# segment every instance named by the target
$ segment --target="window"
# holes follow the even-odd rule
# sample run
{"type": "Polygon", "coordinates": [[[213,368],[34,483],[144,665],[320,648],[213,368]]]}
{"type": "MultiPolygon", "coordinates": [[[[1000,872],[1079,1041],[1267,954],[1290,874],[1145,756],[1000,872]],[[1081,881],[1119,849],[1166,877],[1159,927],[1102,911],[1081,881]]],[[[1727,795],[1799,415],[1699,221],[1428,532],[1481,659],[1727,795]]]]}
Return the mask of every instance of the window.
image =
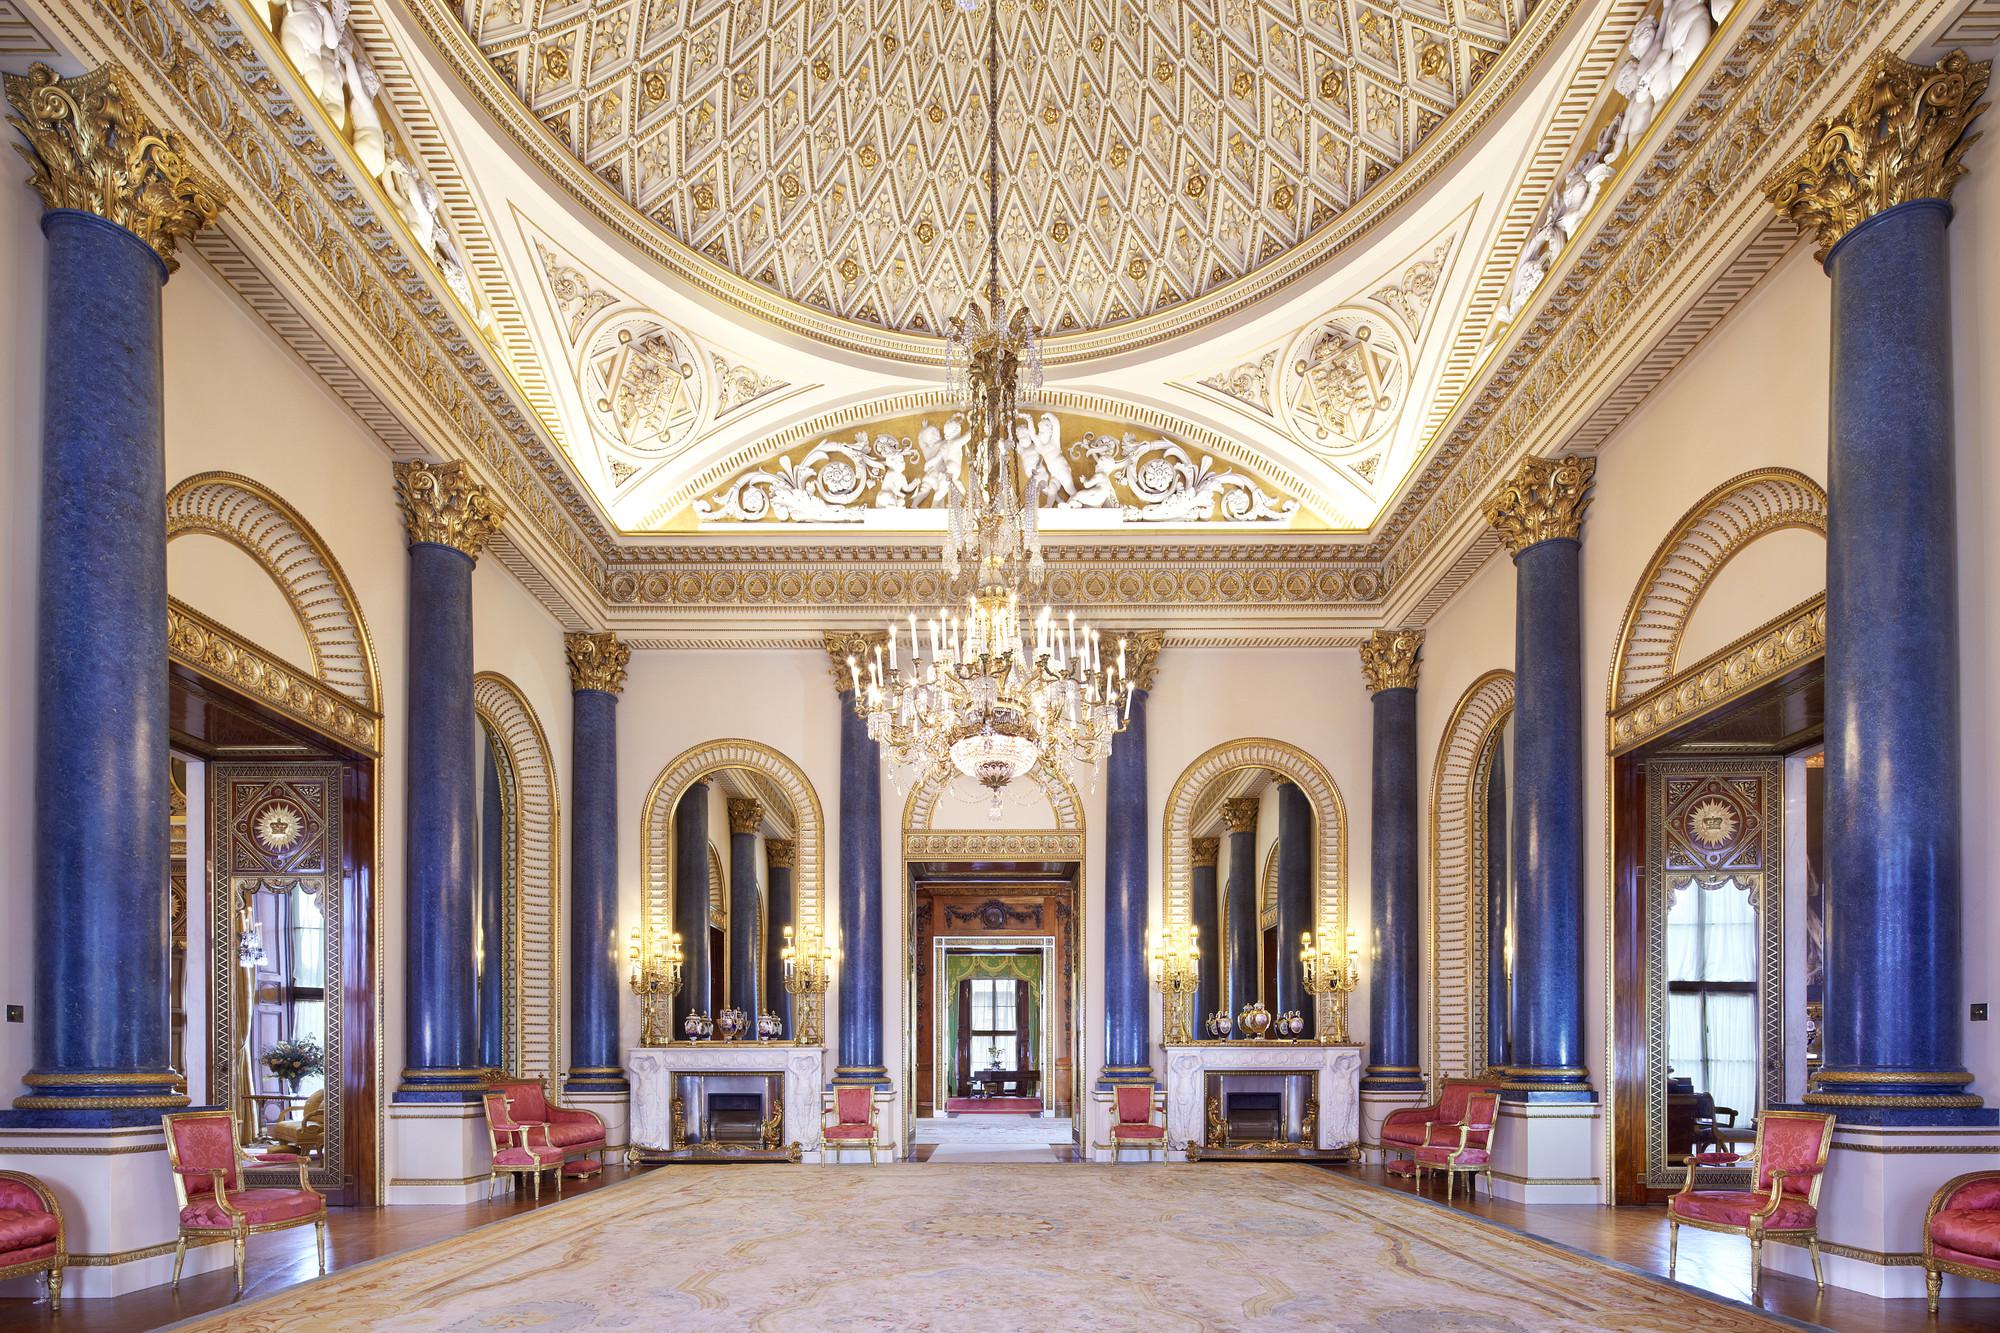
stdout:
{"type": "Polygon", "coordinates": [[[1757,919],[1753,885],[1730,879],[1711,889],[1688,880],[1673,892],[1666,924],[1668,992],[1668,1060],[1674,1075],[1690,1078],[1695,1091],[1711,1094],[1717,1106],[1736,1109],[1738,1125],[1748,1124],[1758,1109],[1757,1076],[1757,919]]]}
{"type": "MultiPolygon", "coordinates": [[[[310,1038],[325,1049],[325,923],[318,896],[296,887],[291,894],[289,917],[288,981],[286,992],[289,1002],[289,1035],[295,1039],[310,1038]]],[[[324,1086],[324,1075],[309,1075],[300,1083],[300,1094],[308,1094],[324,1086]]]]}
{"type": "Polygon", "coordinates": [[[969,1052],[973,1070],[992,1068],[1013,1069],[1017,1067],[1018,1044],[1017,1029],[1018,1015],[1017,981],[1012,979],[975,979],[971,980],[971,1016],[969,1052]]]}

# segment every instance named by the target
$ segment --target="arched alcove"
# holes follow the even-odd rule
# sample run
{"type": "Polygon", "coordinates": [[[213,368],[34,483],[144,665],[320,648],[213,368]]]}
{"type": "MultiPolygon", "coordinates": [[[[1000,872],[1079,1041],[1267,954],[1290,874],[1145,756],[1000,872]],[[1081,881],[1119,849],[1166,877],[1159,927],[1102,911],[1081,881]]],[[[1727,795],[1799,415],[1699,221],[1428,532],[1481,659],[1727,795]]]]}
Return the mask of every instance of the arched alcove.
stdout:
{"type": "Polygon", "coordinates": [[[1486,831],[1484,812],[1492,753],[1514,708],[1514,677],[1508,670],[1493,670],[1478,678],[1462,695],[1445,728],[1433,766],[1429,835],[1431,948],[1430,1067],[1434,1078],[1477,1076],[1485,1071],[1488,1022],[1487,990],[1486,831]]]}
{"type": "Polygon", "coordinates": [[[544,729],[520,689],[499,673],[483,672],[474,677],[474,708],[499,752],[502,780],[509,789],[512,922],[517,961],[508,1016],[509,1048],[517,1065],[511,1072],[535,1078],[559,1072],[562,1063],[561,910],[559,859],[560,803],[553,755],[544,729]]]}

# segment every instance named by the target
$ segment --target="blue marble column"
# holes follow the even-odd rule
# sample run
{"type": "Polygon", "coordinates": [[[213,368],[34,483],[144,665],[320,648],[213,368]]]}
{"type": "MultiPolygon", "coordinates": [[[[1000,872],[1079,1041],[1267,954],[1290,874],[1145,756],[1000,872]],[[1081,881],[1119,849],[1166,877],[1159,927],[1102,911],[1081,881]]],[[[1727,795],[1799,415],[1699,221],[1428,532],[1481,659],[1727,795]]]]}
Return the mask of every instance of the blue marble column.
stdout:
{"type": "Polygon", "coordinates": [[[572,791],[570,915],[570,1065],[565,1084],[570,1091],[618,1093],[629,1089],[621,1064],[618,912],[617,703],[629,663],[630,649],[609,632],[566,634],[564,639],[572,686],[572,791]]]}
{"type": "Polygon", "coordinates": [[[1254,797],[1225,799],[1223,810],[1227,830],[1224,923],[1227,959],[1226,990],[1229,1012],[1233,1021],[1249,1003],[1259,998],[1259,910],[1256,865],[1256,833],[1260,801],[1254,797]]]}
{"type": "Polygon", "coordinates": [[[787,1038],[795,1037],[790,996],[785,986],[782,951],[787,942],[786,931],[795,925],[793,877],[796,848],[792,840],[766,839],[765,856],[767,866],[766,909],[764,944],[764,988],[766,1009],[778,1015],[783,1023],[782,1035],[787,1038]]]}
{"type": "Polygon", "coordinates": [[[1516,778],[1512,836],[1515,907],[1515,976],[1512,1000],[1513,1063],[1508,1070],[1508,1098],[1527,1101],[1591,1101],[1584,1045],[1584,853],[1580,607],[1580,531],[1595,459],[1574,456],[1555,460],[1525,459],[1515,477],[1485,504],[1485,515],[1513,554],[1517,577],[1515,756],[1516,778]]]}
{"type": "Polygon", "coordinates": [[[1106,792],[1105,1051],[1100,1086],[1131,1082],[1152,1083],[1151,998],[1147,937],[1150,884],[1147,838],[1147,709],[1160,640],[1156,634],[1126,636],[1127,668],[1135,685],[1126,730],[1114,738],[1109,756],[1106,792]]]}
{"type": "Polygon", "coordinates": [[[409,539],[405,923],[407,989],[405,1070],[395,1099],[408,1102],[475,1100],[483,1084],[473,933],[477,917],[475,788],[480,740],[473,701],[472,576],[477,554],[498,526],[501,514],[463,462],[396,464],[397,493],[409,539]]]}
{"type": "Polygon", "coordinates": [[[708,783],[696,781],[682,794],[674,810],[674,930],[681,936],[684,955],[682,987],[674,999],[672,1038],[681,1037],[683,1020],[692,1012],[711,1016],[723,1006],[713,988],[714,959],[710,955],[709,838],[708,783]]]}
{"type": "Polygon", "coordinates": [[[1851,153],[1834,162],[1805,157],[1774,178],[1773,200],[1796,220],[1815,228],[1833,288],[1827,567],[1825,844],[1827,939],[1823,1066],[1813,1074],[1804,1100],[1858,1123],[1995,1123],[1969,1085],[1961,1048],[1961,808],[1953,400],[1947,200],[1987,73],[1956,51],[1935,69],[1893,61],[1871,67],[1872,82],[1842,119],[1842,127],[1869,144],[1888,136],[1918,148],[1855,178],[1851,153]],[[1821,208],[1826,197],[1903,200],[1859,220],[1821,208]]]}
{"type": "Polygon", "coordinates": [[[1275,997],[1278,1013],[1298,1011],[1306,1023],[1300,1034],[1308,1039],[1316,1035],[1315,1001],[1304,989],[1304,971],[1300,951],[1304,934],[1317,931],[1312,853],[1316,833],[1311,803],[1294,783],[1282,781],[1278,788],[1277,899],[1277,971],[1275,997]]]}
{"type": "Polygon", "coordinates": [[[1192,1025],[1197,1040],[1208,1036],[1205,1026],[1206,1020],[1222,1006],[1226,997],[1222,977],[1226,956],[1220,936],[1220,905],[1217,867],[1220,854],[1220,839],[1213,837],[1200,837],[1192,839],[1192,858],[1190,921],[1198,951],[1196,992],[1193,1003],[1192,1025]]]}
{"type": "Polygon", "coordinates": [[[169,790],[162,300],[175,242],[214,220],[222,196],[193,173],[166,179],[155,164],[110,189],[89,179],[91,168],[123,162],[137,135],[157,132],[127,95],[125,118],[94,144],[78,140],[56,97],[92,79],[64,80],[40,64],[5,82],[44,203],[46,280],[34,768],[34,1063],[7,1125],[156,1123],[161,1109],[184,1105],[171,1066],[166,902],[169,790]],[[128,190],[144,187],[181,206],[164,218],[150,217],[128,190]],[[86,202],[105,216],[64,206],[86,202]]]}
{"type": "Polygon", "coordinates": [[[840,820],[838,842],[838,904],[840,937],[838,1050],[834,1083],[888,1085],[884,1058],[883,1007],[883,955],[884,897],[881,836],[881,762],[878,745],[867,736],[865,720],[855,709],[847,658],[865,656],[874,643],[867,635],[827,635],[827,643],[839,692],[840,732],[840,820]]]}
{"type": "Polygon", "coordinates": [[[479,1021],[480,1063],[488,1069],[505,1070],[506,972],[504,909],[506,820],[500,776],[490,740],[482,733],[479,760],[481,781],[478,898],[479,942],[476,961],[479,1021]]]}
{"type": "Polygon", "coordinates": [[[1496,744],[1488,771],[1485,807],[1486,974],[1485,985],[1487,1017],[1487,1064],[1490,1069],[1501,1069],[1512,1064],[1510,960],[1508,956],[1508,932],[1512,911],[1509,865],[1509,803],[1505,754],[1496,744]]]}
{"type": "Polygon", "coordinates": [[[762,946],[761,942],[762,910],[758,885],[760,831],[764,817],[763,805],[754,799],[735,799],[727,802],[731,830],[729,872],[729,1004],[743,1011],[753,1027],[760,1011],[762,946]]]}
{"type": "Polygon", "coordinates": [[[1422,950],[1418,767],[1416,714],[1421,632],[1411,630],[1377,631],[1361,649],[1362,669],[1372,696],[1371,879],[1372,974],[1370,994],[1369,1060],[1363,1085],[1377,1091],[1412,1091],[1422,1089],[1420,1011],[1422,950]]]}

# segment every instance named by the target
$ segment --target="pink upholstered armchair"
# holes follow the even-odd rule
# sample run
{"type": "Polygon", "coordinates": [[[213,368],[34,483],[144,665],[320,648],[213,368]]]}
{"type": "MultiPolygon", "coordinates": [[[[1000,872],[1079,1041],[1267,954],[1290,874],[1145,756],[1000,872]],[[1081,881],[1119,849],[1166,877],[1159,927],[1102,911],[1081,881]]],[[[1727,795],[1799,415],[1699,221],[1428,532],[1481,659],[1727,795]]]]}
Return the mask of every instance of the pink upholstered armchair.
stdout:
{"type": "Polygon", "coordinates": [[[497,1088],[482,1094],[488,1122],[491,1157],[488,1198],[492,1197],[501,1174],[527,1175],[531,1180],[533,1198],[538,1202],[541,1176],[544,1171],[554,1171],[557,1197],[561,1197],[565,1150],[549,1141],[549,1124],[540,1120],[521,1120],[512,1111],[512,1097],[497,1088]]]}
{"type": "Polygon", "coordinates": [[[245,1248],[248,1235],[314,1224],[320,1274],[325,1274],[326,1240],[325,1198],[309,1185],[306,1159],[295,1154],[268,1153],[252,1158],[237,1143],[235,1116],[227,1110],[170,1114],[163,1117],[168,1158],[180,1207],[173,1282],[177,1288],[187,1247],[228,1239],[233,1246],[237,1293],[243,1292],[245,1248]],[[244,1166],[297,1165],[298,1188],[244,1188],[240,1169],[244,1166]]]}
{"type": "Polygon", "coordinates": [[[36,1177],[23,1173],[0,1170],[0,1280],[44,1272],[52,1312],[59,1311],[66,1255],[62,1214],[53,1193],[36,1177]]]}
{"type": "Polygon", "coordinates": [[[1130,1148],[1148,1153],[1159,1152],[1164,1160],[1167,1145],[1165,1125],[1155,1120],[1154,1090],[1151,1085],[1121,1084],[1114,1088],[1113,1116],[1109,1129],[1110,1147],[1115,1164],[1120,1150],[1130,1148]]]}
{"type": "Polygon", "coordinates": [[[873,1087],[865,1085],[841,1085],[834,1088],[834,1105],[826,1110],[823,1117],[821,1150],[823,1162],[833,1160],[833,1154],[840,1151],[866,1148],[872,1165],[878,1161],[877,1148],[878,1129],[876,1121],[873,1087]],[[831,1117],[833,1123],[824,1123],[825,1117],[831,1117]]]}
{"type": "Polygon", "coordinates": [[[1949,1274],[2000,1283],[2000,1172],[1987,1171],[1961,1175],[1946,1182],[1933,1196],[1926,1215],[1923,1256],[1926,1272],[1929,1313],[1937,1314],[1943,1276],[1949,1274]]]}
{"type": "Polygon", "coordinates": [[[1476,1094],[1498,1092],[1492,1084],[1483,1080],[1445,1080],[1437,1103],[1394,1110],[1386,1117],[1381,1132],[1381,1145],[1386,1155],[1410,1159],[1405,1162],[1389,1162],[1389,1169],[1398,1174],[1414,1174],[1417,1151],[1430,1143],[1431,1127],[1435,1124],[1443,1130],[1450,1130],[1464,1123],[1469,1099],[1476,1094]]]}
{"type": "Polygon", "coordinates": [[[1486,1176],[1491,1196],[1490,1167],[1500,1099],[1497,1092],[1477,1091],[1468,1096],[1461,1122],[1451,1126],[1438,1119],[1428,1123],[1426,1142],[1415,1150],[1414,1168],[1420,1187],[1427,1172],[1441,1171],[1447,1176],[1447,1201],[1454,1197],[1456,1177],[1461,1174],[1468,1175],[1468,1198],[1475,1197],[1479,1177],[1486,1176]]]}
{"type": "Polygon", "coordinates": [[[519,1124],[540,1123],[546,1130],[546,1144],[562,1151],[563,1175],[577,1180],[601,1173],[606,1142],[606,1129],[603,1119],[589,1110],[562,1106],[553,1100],[542,1081],[533,1079],[495,1079],[489,1082],[488,1089],[507,1096],[512,1120],[519,1124]]]}
{"type": "Polygon", "coordinates": [[[1731,1153],[1701,1153],[1689,1157],[1684,1187],[1668,1201],[1670,1236],[1669,1279],[1675,1275],[1678,1229],[1683,1226],[1747,1236],[1752,1247],[1751,1296],[1755,1301],[1761,1283],[1761,1252],[1764,1239],[1803,1240],[1809,1247],[1817,1286],[1824,1288],[1817,1237],[1817,1204],[1829,1157],[1835,1121],[1832,1115],[1814,1112],[1766,1110],[1758,1119],[1755,1153],[1747,1157],[1731,1153]],[[1723,1167],[1753,1170],[1753,1189],[1696,1190],[1696,1171],[1723,1167]]]}

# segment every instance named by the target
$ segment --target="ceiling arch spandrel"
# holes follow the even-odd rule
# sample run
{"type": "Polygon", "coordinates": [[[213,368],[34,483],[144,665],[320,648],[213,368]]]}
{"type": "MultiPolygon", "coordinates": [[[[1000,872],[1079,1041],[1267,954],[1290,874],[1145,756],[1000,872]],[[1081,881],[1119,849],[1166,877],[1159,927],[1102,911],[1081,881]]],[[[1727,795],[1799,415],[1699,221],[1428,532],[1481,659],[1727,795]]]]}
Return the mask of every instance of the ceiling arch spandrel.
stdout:
{"type": "MultiPolygon", "coordinates": [[[[985,237],[983,20],[944,0],[630,0],[592,5],[552,0],[468,0],[463,25],[501,80],[569,154],[675,242],[778,299],[855,323],[922,335],[938,332],[979,282],[985,237]]],[[[1171,310],[1291,258],[1428,140],[1492,69],[1523,22],[1521,0],[1193,0],[1143,7],[1103,0],[1001,0],[1002,271],[1055,335],[1087,332],[1171,310]]]]}

